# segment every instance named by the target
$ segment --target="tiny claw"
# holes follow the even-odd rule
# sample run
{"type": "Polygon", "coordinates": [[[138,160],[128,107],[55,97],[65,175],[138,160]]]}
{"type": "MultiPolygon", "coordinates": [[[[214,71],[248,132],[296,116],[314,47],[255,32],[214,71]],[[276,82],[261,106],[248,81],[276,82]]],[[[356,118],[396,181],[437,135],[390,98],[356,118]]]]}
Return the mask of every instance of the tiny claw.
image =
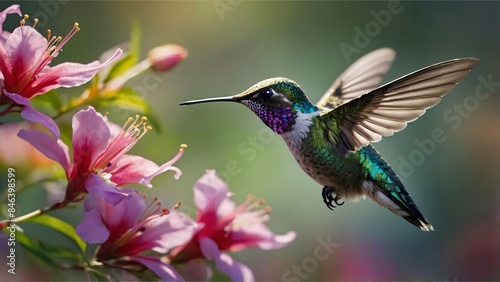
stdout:
{"type": "Polygon", "coordinates": [[[340,206],[344,204],[345,202],[346,201],[341,201],[343,202],[339,203],[340,198],[339,195],[336,195],[333,199],[334,203],[338,206],[340,206]]]}
{"type": "Polygon", "coordinates": [[[329,209],[333,210],[335,207],[343,205],[346,202],[339,202],[340,200],[340,198],[336,191],[331,187],[325,186],[322,191],[323,202],[324,202],[329,209]],[[332,196],[332,193],[335,193],[335,197],[332,196]]]}

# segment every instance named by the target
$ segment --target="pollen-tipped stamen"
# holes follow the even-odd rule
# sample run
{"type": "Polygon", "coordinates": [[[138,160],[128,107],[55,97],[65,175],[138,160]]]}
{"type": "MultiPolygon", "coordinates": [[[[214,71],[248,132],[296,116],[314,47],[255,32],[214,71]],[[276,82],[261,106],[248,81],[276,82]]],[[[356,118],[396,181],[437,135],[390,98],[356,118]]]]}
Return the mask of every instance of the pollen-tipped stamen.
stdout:
{"type": "Polygon", "coordinates": [[[269,215],[271,212],[271,207],[267,206],[262,209],[257,209],[265,203],[264,199],[260,198],[255,201],[255,197],[252,195],[247,195],[247,200],[240,205],[229,215],[222,221],[226,225],[224,229],[227,231],[240,229],[243,226],[251,224],[256,224],[265,222],[269,220],[269,215]]]}
{"type": "Polygon", "coordinates": [[[108,146],[104,151],[102,155],[100,155],[96,161],[94,166],[99,168],[103,168],[111,161],[117,156],[125,153],[131,149],[137,142],[141,138],[146,134],[146,132],[152,129],[147,123],[147,118],[136,115],[135,119],[131,117],[128,118],[126,122],[122,128],[123,130],[112,140],[108,146]]]}
{"type": "Polygon", "coordinates": [[[79,25],[76,21],[70,31],[62,40],[57,46],[56,51],[55,50],[56,54],[53,56],[57,56],[57,54],[62,48],[76,33],[80,31],[79,25]]]}
{"type": "Polygon", "coordinates": [[[161,209],[161,204],[156,196],[151,202],[145,209],[140,216],[141,220],[143,220],[156,213],[161,209]]]}
{"type": "Polygon", "coordinates": [[[181,206],[182,202],[180,199],[171,209],[171,210],[179,208],[181,206]]]}
{"type": "Polygon", "coordinates": [[[158,217],[169,213],[169,209],[161,209],[161,204],[156,196],[151,203],[145,208],[138,220],[132,227],[124,232],[111,244],[110,244],[106,250],[106,253],[114,253],[114,252],[130,242],[134,237],[140,236],[147,230],[145,226],[147,223],[158,217]]]}
{"type": "Polygon", "coordinates": [[[56,49],[57,45],[59,45],[62,40],[62,37],[60,36],[52,36],[52,37],[48,39],[46,50],[46,55],[49,57],[53,54],[56,49]]]}
{"type": "MultiPolygon", "coordinates": [[[[17,82],[17,86],[14,92],[20,93],[28,83],[32,81],[36,76],[36,74],[40,73],[58,54],[62,49],[62,48],[71,38],[75,34],[80,30],[78,23],[75,23],[73,27],[70,31],[67,36],[63,38],[54,36],[50,37],[51,33],[49,29],[48,33],[47,46],[43,56],[37,58],[37,61],[29,71],[25,74],[21,80],[17,82]]],[[[25,25],[26,21],[30,16],[26,14],[21,22],[21,26],[25,25]]],[[[38,21],[39,20],[35,19],[35,26],[38,21]]]]}
{"type": "Polygon", "coordinates": [[[130,137],[138,139],[142,138],[147,131],[152,130],[152,127],[147,124],[147,117],[144,116],[140,118],[140,122],[139,119],[140,115],[136,115],[136,117],[133,123],[126,129],[125,130],[125,126],[133,120],[132,118],[129,118],[124,126],[125,135],[129,135],[130,137]]]}
{"type": "Polygon", "coordinates": [[[29,19],[29,15],[28,14],[24,14],[22,20],[20,21],[20,25],[23,26],[26,24],[26,20],[29,19]]]}

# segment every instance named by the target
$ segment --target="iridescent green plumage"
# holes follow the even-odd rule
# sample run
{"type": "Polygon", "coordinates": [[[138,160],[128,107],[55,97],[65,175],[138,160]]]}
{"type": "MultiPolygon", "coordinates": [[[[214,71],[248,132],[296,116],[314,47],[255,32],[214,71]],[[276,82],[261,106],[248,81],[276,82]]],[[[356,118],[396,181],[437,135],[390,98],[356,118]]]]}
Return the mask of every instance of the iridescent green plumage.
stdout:
{"type": "Polygon", "coordinates": [[[423,230],[428,231],[434,229],[422,215],[397,175],[370,144],[405,128],[408,122],[415,120],[429,108],[437,104],[445,94],[452,90],[479,61],[474,58],[464,58],[446,61],[419,70],[376,88],[394,60],[395,54],[391,49],[385,48],[370,53],[357,61],[338,78],[316,105],[311,104],[298,84],[286,78],[276,78],[268,79],[254,85],[242,93],[235,96],[184,102],[186,104],[220,101],[229,101],[241,103],[251,109],[271,129],[282,136],[301,168],[314,180],[324,186],[322,194],[324,203],[330,208],[344,204],[339,202],[341,198],[356,200],[363,197],[367,197],[405,219],[423,230]]]}

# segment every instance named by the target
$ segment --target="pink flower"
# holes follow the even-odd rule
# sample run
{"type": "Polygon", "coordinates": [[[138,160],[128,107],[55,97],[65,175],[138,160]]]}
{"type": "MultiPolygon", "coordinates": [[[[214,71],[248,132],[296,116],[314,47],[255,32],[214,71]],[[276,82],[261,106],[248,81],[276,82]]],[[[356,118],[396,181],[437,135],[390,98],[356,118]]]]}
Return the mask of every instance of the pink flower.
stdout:
{"type": "Polygon", "coordinates": [[[264,250],[268,250],[280,248],[292,241],[296,236],[295,232],[289,232],[284,235],[275,235],[264,224],[269,218],[270,207],[258,210],[253,210],[263,204],[262,200],[254,201],[253,197],[249,196],[248,200],[239,206],[230,200],[230,193],[226,184],[216,176],[215,171],[209,169],[204,176],[195,184],[194,191],[195,204],[198,210],[196,221],[200,224],[201,228],[188,243],[173,250],[170,256],[173,262],[179,263],[198,258],[204,258],[215,261],[216,267],[236,281],[244,281],[253,280],[253,273],[247,266],[233,259],[222,251],[237,251],[251,247],[258,247],[264,250]]]}
{"type": "Polygon", "coordinates": [[[174,170],[176,179],[180,177],[181,171],[172,165],[182,156],[185,145],[181,146],[178,154],[171,160],[160,166],[151,161],[139,156],[126,154],[150,128],[146,122],[146,118],[129,118],[126,124],[122,128],[115,124],[108,122],[106,118],[95,111],[92,106],[86,110],[82,110],[74,115],[72,124],[73,128],[72,146],[73,150],[73,159],[71,163],[68,148],[61,140],[55,140],[45,132],[21,130],[18,135],[51,159],[59,162],[66,172],[68,183],[65,200],[59,205],[63,206],[70,202],[82,200],[86,193],[102,197],[110,203],[116,205],[125,198],[131,198],[131,189],[118,188],[126,184],[135,183],[141,184],[151,188],[150,181],[157,175],[169,170],[174,170]]]}
{"type": "MultiPolygon", "coordinates": [[[[24,119],[43,124],[57,139],[59,135],[59,130],[54,121],[45,115],[33,109],[29,101],[32,97],[60,87],[73,87],[81,85],[92,79],[97,72],[118,57],[122,52],[119,48],[109,59],[102,63],[95,61],[88,64],[70,63],[66,62],[53,67],[49,66],[53,58],[57,56],[64,46],[79,29],[77,22],[65,38],[53,36],[48,40],[32,27],[24,25],[26,15],[20,26],[7,36],[5,42],[0,42],[0,64],[1,80],[0,105],[10,105],[9,109],[0,115],[12,112],[16,106],[21,108],[21,115],[24,119]]],[[[0,16],[0,21],[6,14],[7,9],[0,16]]],[[[17,11],[12,8],[8,11],[17,11]]]]}
{"type": "Polygon", "coordinates": [[[0,12],[0,44],[4,44],[9,34],[10,36],[10,32],[6,31],[3,30],[3,24],[8,14],[18,14],[21,18],[22,14],[20,9],[20,5],[16,4],[15,4],[6,8],[4,11],[0,12]]]}
{"type": "Polygon", "coordinates": [[[160,203],[156,199],[146,207],[144,199],[139,193],[131,193],[130,199],[125,200],[114,206],[100,198],[90,196],[85,199],[84,206],[85,211],[84,219],[77,227],[77,232],[81,238],[91,244],[96,243],[101,244],[96,252],[96,260],[110,266],[118,266],[123,269],[128,266],[133,269],[139,263],[150,269],[164,280],[182,280],[182,278],[169,264],[150,252],[151,251],[161,254],[165,254],[171,249],[184,243],[190,239],[197,227],[195,222],[186,215],[174,210],[161,209],[160,203]]]}

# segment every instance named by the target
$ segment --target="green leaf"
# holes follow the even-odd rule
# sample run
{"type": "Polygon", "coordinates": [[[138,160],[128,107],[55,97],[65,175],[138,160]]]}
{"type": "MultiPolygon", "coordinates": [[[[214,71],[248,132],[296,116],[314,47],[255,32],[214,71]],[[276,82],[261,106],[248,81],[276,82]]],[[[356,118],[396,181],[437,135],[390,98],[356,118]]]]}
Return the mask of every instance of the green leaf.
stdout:
{"type": "Polygon", "coordinates": [[[60,139],[66,144],[72,144],[72,124],[64,122],[65,123],[58,123],[59,128],[61,133],[60,139]]]}
{"type": "Polygon", "coordinates": [[[131,41],[130,51],[133,53],[137,54],[137,56],[139,56],[141,49],[141,45],[142,35],[140,23],[138,21],[134,21],[133,25],[132,26],[130,38],[131,37],[130,43],[131,41]]]}
{"type": "Polygon", "coordinates": [[[23,233],[20,232],[16,232],[16,242],[20,243],[23,246],[31,253],[37,257],[41,259],[41,261],[51,266],[56,266],[58,265],[51,253],[47,252],[46,251],[42,246],[40,242],[36,240],[33,240],[23,233]]]}
{"type": "Polygon", "coordinates": [[[40,224],[51,228],[61,233],[73,241],[83,254],[85,254],[87,244],[79,237],[75,230],[73,226],[72,226],[66,222],[59,219],[51,216],[47,214],[45,214],[38,216],[34,217],[27,220],[24,222],[30,222],[40,224]]]}
{"type": "Polygon", "coordinates": [[[56,113],[60,112],[65,102],[61,99],[61,95],[55,90],[51,90],[42,95],[39,95],[31,99],[31,103],[40,107],[48,108],[56,112],[56,113]]]}
{"type": "MultiPolygon", "coordinates": [[[[111,280],[109,275],[106,274],[96,269],[92,268],[88,268],[87,270],[90,273],[94,274],[97,279],[97,281],[114,281],[116,280],[111,280]]],[[[118,281],[117,279],[116,281],[118,281]]]]}
{"type": "Polygon", "coordinates": [[[154,113],[152,109],[146,100],[142,96],[139,92],[137,92],[131,88],[123,87],[119,92],[111,96],[100,99],[94,106],[97,108],[102,107],[119,108],[130,111],[136,114],[147,116],[149,125],[150,123],[153,128],[160,132],[160,128],[158,119],[156,113],[154,113]]]}
{"type": "Polygon", "coordinates": [[[137,64],[139,58],[140,52],[141,29],[139,23],[134,23],[132,27],[130,45],[130,50],[122,55],[117,62],[113,65],[104,81],[105,83],[115,77],[119,76],[132,67],[137,64]]]}
{"type": "Polygon", "coordinates": [[[30,238],[25,234],[21,232],[17,231],[16,234],[16,242],[20,243],[23,246],[31,253],[37,257],[43,262],[51,266],[57,267],[61,265],[56,259],[69,259],[75,262],[75,264],[81,263],[83,261],[83,257],[77,254],[65,247],[57,245],[49,244],[44,243],[38,240],[30,238]]]}

